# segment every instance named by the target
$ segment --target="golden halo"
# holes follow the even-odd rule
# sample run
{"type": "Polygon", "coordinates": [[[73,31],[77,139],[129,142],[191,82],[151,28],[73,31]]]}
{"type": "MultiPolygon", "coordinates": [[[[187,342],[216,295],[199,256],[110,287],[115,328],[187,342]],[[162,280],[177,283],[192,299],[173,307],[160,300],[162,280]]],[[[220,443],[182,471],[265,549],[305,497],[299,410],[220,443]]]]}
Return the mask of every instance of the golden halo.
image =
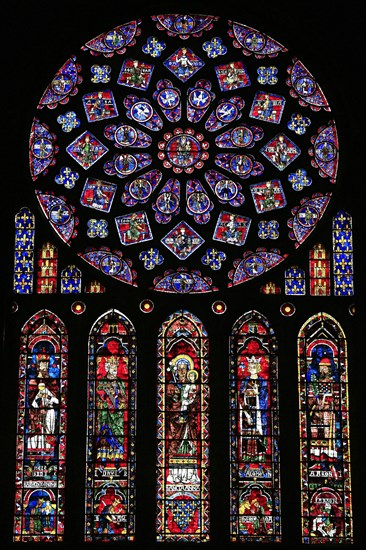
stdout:
{"type": "Polygon", "coordinates": [[[193,369],[192,369],[188,371],[186,377],[187,375],[187,380],[189,380],[189,375],[192,373],[194,373],[195,377],[194,382],[197,380],[199,375],[197,370],[193,369]]]}
{"type": "Polygon", "coordinates": [[[170,362],[170,366],[174,368],[175,368],[176,364],[177,363],[181,361],[188,363],[188,370],[194,370],[194,364],[193,360],[189,355],[185,354],[178,354],[177,356],[173,358],[170,362]]]}

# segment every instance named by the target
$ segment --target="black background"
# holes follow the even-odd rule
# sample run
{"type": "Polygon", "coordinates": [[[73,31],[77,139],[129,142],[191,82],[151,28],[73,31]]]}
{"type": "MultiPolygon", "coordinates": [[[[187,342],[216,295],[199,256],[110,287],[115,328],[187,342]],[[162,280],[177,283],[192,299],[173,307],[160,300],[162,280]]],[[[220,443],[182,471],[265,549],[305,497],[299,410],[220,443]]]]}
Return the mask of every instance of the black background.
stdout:
{"type": "MultiPolygon", "coordinates": [[[[148,549],[159,545],[154,542],[155,502],[155,410],[155,340],[159,327],[169,314],[183,307],[200,317],[210,336],[211,360],[211,479],[211,520],[212,540],[206,547],[227,547],[229,527],[228,515],[229,451],[227,398],[228,392],[227,367],[228,339],[233,322],[245,311],[256,309],[270,320],[279,341],[279,374],[281,425],[281,469],[283,542],[275,548],[301,548],[299,481],[299,466],[296,340],[299,329],[309,316],[321,311],[327,312],[340,322],[348,338],[352,477],[355,550],[365,545],[364,515],[365,485],[362,448],[365,416],[363,393],[365,364],[363,346],[365,324],[362,309],[364,236],[362,218],[365,199],[364,72],[365,9],[362,1],[347,2],[340,7],[332,2],[235,2],[226,0],[214,7],[211,2],[178,2],[130,3],[105,0],[100,2],[40,2],[15,2],[2,6],[2,160],[1,164],[3,251],[1,270],[3,275],[4,329],[1,383],[2,428],[1,433],[1,456],[5,459],[1,468],[1,514],[0,547],[12,547],[12,518],[14,502],[15,440],[19,333],[22,326],[36,311],[45,307],[60,316],[68,328],[70,341],[70,371],[65,542],[60,547],[71,549],[83,546],[84,455],[87,339],[91,324],[110,307],[116,307],[134,322],[138,337],[138,429],[141,435],[137,442],[137,546],[148,549]],[[201,296],[154,295],[151,291],[125,288],[111,280],[107,282],[108,292],[103,295],[81,295],[87,306],[86,314],[77,318],[69,309],[76,296],[13,296],[11,292],[15,213],[25,204],[37,211],[28,165],[28,141],[31,124],[39,99],[53,75],[71,54],[78,52],[80,46],[95,36],[127,21],[152,14],[185,12],[217,15],[249,25],[267,34],[284,45],[300,59],[316,78],[330,104],[339,134],[340,160],[336,194],[332,206],[317,230],[296,253],[296,262],[306,267],[309,247],[320,240],[330,248],[331,215],[340,207],[352,213],[354,224],[356,297],[295,297],[291,300],[297,308],[294,317],[283,318],[278,311],[286,296],[260,296],[259,289],[263,282],[254,280],[239,287],[201,296]],[[229,307],[226,314],[218,317],[212,313],[211,304],[216,299],[223,299],[229,307]],[[141,313],[138,303],[144,298],[154,299],[155,310],[149,315],[141,313]],[[356,316],[349,316],[348,307],[356,302],[356,316]],[[11,313],[11,303],[15,299],[19,307],[17,313],[11,313]]],[[[37,216],[37,238],[56,241],[46,221],[37,216]]],[[[76,262],[75,258],[64,246],[59,246],[61,263],[76,262]]],[[[95,279],[95,272],[84,263],[78,262],[85,278],[95,279]]],[[[283,284],[281,267],[268,278],[283,284]]]]}

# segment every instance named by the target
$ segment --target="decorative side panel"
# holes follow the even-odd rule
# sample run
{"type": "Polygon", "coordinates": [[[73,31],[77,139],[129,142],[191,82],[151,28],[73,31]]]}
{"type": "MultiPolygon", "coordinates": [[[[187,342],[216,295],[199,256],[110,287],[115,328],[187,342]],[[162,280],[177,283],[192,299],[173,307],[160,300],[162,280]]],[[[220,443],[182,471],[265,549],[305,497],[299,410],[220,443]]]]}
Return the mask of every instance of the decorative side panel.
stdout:
{"type": "Polygon", "coordinates": [[[332,228],[333,234],[333,270],[334,292],[334,296],[351,296],[354,294],[353,265],[353,245],[352,218],[347,212],[340,210],[333,218],[333,224],[332,228]]]}
{"type": "Polygon", "coordinates": [[[292,266],[285,271],[285,295],[306,295],[306,284],[305,271],[297,266],[292,266]]]}
{"type": "Polygon", "coordinates": [[[16,294],[31,294],[33,290],[34,262],[34,249],[35,227],[35,217],[28,208],[24,207],[15,215],[15,235],[14,258],[14,268],[13,289],[16,294]]]}
{"type": "Polygon", "coordinates": [[[331,294],[330,279],[330,264],[329,253],[321,243],[317,243],[310,251],[309,256],[310,291],[310,295],[315,296],[328,296],[331,294]]]}
{"type": "Polygon", "coordinates": [[[57,280],[58,258],[58,250],[52,243],[47,242],[38,250],[37,263],[37,293],[43,294],[57,293],[57,280]]]}
{"type": "Polygon", "coordinates": [[[61,271],[61,293],[64,294],[77,293],[81,293],[82,277],[81,271],[74,265],[70,265],[61,271]]]}

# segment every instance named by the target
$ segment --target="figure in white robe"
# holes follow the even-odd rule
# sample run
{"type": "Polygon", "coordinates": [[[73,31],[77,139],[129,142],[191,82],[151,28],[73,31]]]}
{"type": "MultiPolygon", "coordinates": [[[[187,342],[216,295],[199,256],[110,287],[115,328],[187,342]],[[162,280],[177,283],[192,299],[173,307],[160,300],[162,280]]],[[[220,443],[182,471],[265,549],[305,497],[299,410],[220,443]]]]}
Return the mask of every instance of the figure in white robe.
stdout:
{"type": "Polygon", "coordinates": [[[46,386],[43,382],[38,385],[38,391],[32,403],[32,409],[37,409],[37,414],[33,415],[38,419],[36,423],[38,428],[36,434],[28,438],[28,448],[33,449],[41,449],[50,448],[51,444],[47,440],[46,436],[55,433],[56,421],[56,412],[54,406],[59,404],[59,400],[55,396],[46,386]]]}

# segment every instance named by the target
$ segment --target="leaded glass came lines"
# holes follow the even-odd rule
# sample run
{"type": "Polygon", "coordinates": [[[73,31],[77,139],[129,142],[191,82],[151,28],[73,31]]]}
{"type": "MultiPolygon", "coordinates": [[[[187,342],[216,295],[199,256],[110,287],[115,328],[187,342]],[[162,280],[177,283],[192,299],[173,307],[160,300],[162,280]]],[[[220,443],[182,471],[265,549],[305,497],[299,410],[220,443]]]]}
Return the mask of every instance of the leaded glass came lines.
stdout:
{"type": "Polygon", "coordinates": [[[14,270],[13,289],[16,294],[31,294],[33,290],[34,262],[34,249],[35,227],[35,217],[28,208],[24,207],[15,215],[15,235],[14,258],[14,270]]]}
{"type": "Polygon", "coordinates": [[[58,251],[55,245],[49,242],[42,244],[42,247],[38,250],[37,261],[37,293],[42,294],[52,294],[57,292],[57,277],[58,255],[58,251]]]}
{"type": "Polygon", "coordinates": [[[318,243],[311,248],[309,255],[310,292],[310,295],[315,296],[328,296],[331,294],[330,279],[330,264],[329,253],[321,243],[318,243]]]}

